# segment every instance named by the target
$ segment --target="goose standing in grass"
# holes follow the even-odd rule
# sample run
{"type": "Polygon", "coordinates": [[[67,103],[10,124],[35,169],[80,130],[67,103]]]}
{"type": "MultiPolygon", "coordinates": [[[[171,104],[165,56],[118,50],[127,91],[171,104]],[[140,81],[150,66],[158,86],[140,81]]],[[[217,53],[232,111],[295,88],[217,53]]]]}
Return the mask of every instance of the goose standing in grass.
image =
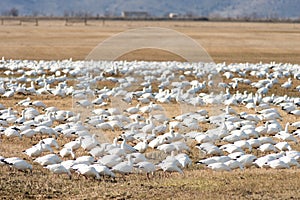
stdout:
{"type": "Polygon", "coordinates": [[[62,148],[59,152],[59,153],[62,158],[70,156],[71,156],[74,160],[76,156],[75,155],[75,154],[71,148],[67,148],[66,147],[62,148]]]}
{"type": "Polygon", "coordinates": [[[4,135],[9,138],[13,138],[17,137],[21,140],[22,138],[19,132],[18,133],[19,129],[16,127],[10,127],[4,130],[4,135]]]}
{"type": "Polygon", "coordinates": [[[95,147],[96,147],[97,144],[99,144],[96,138],[96,135],[94,134],[91,136],[85,136],[81,143],[81,146],[83,149],[88,151],[95,147]]]}
{"type": "Polygon", "coordinates": [[[66,168],[66,167],[59,163],[60,164],[54,164],[48,165],[45,167],[43,167],[51,171],[52,173],[57,174],[67,174],[69,176],[70,180],[72,176],[70,170],[66,168]]]}
{"type": "Polygon", "coordinates": [[[116,155],[106,155],[104,156],[97,161],[97,162],[102,164],[103,165],[107,166],[107,167],[111,168],[120,163],[121,161],[122,163],[122,158],[116,155]]]}
{"type": "Polygon", "coordinates": [[[42,140],[43,142],[44,143],[50,145],[50,147],[56,147],[54,148],[59,149],[59,146],[55,138],[46,138],[42,140]]]}
{"type": "Polygon", "coordinates": [[[140,108],[140,104],[135,105],[137,106],[131,107],[130,107],[123,111],[131,115],[134,114],[138,113],[140,108]]]}
{"type": "Polygon", "coordinates": [[[115,174],[107,167],[103,165],[97,163],[90,166],[94,167],[97,172],[104,177],[109,176],[107,177],[115,178],[115,174]]]}
{"type": "Polygon", "coordinates": [[[143,153],[147,150],[148,146],[148,142],[147,138],[148,137],[144,138],[144,140],[136,144],[133,148],[137,150],[138,152],[143,153]]]}
{"type": "Polygon", "coordinates": [[[25,130],[20,133],[21,137],[30,138],[32,139],[34,135],[35,137],[36,133],[33,129],[28,129],[26,130],[25,130]]]}
{"type": "Polygon", "coordinates": [[[36,162],[43,166],[54,164],[57,164],[62,162],[62,160],[55,154],[50,154],[40,157],[36,158],[33,162],[36,162]]]}
{"type": "Polygon", "coordinates": [[[38,144],[31,147],[23,151],[23,153],[24,153],[30,157],[37,157],[41,155],[43,151],[42,148],[42,143],[38,143],[38,144]]]}
{"type": "Polygon", "coordinates": [[[184,175],[184,173],[180,167],[172,162],[163,162],[159,164],[158,167],[162,169],[165,172],[163,173],[170,172],[177,172],[181,174],[182,175],[184,175]]]}
{"type": "Polygon", "coordinates": [[[71,149],[73,151],[74,151],[80,148],[82,143],[83,137],[79,137],[75,139],[75,140],[65,144],[64,147],[64,148],[71,149]]]}
{"type": "Polygon", "coordinates": [[[271,168],[276,169],[286,169],[290,168],[290,166],[281,160],[280,159],[277,159],[270,161],[267,163],[271,168]]]}
{"type": "Polygon", "coordinates": [[[5,158],[7,159],[3,159],[2,162],[9,165],[10,166],[18,170],[23,171],[29,170],[32,171],[32,165],[27,162],[24,160],[20,158],[15,158],[11,159],[9,158],[5,158]]]}
{"type": "Polygon", "coordinates": [[[127,153],[130,153],[137,152],[137,149],[136,149],[130,145],[125,142],[127,141],[126,137],[121,138],[123,139],[123,140],[120,147],[122,149],[127,153]]]}
{"type": "Polygon", "coordinates": [[[128,157],[128,161],[121,162],[118,164],[112,167],[112,171],[116,173],[122,174],[123,175],[128,174],[133,172],[133,167],[132,158],[130,154],[128,157]]]}
{"type": "Polygon", "coordinates": [[[135,168],[137,168],[138,172],[141,173],[145,173],[147,177],[148,181],[150,179],[149,175],[154,173],[156,170],[156,168],[154,164],[148,161],[144,161],[140,162],[136,164],[135,163],[135,168]]]}
{"type": "Polygon", "coordinates": [[[92,166],[87,165],[83,165],[81,166],[76,170],[77,172],[78,173],[84,176],[85,176],[85,178],[91,177],[97,180],[101,179],[100,178],[100,176],[96,169],[92,166]]]}
{"type": "Polygon", "coordinates": [[[244,154],[246,155],[242,155],[236,160],[242,164],[242,166],[246,168],[246,167],[250,167],[254,164],[253,163],[257,158],[257,157],[251,154],[244,154]]]}
{"type": "Polygon", "coordinates": [[[223,163],[218,162],[216,163],[212,163],[208,165],[208,169],[209,168],[215,171],[231,171],[231,168],[225,164],[223,163]]]}

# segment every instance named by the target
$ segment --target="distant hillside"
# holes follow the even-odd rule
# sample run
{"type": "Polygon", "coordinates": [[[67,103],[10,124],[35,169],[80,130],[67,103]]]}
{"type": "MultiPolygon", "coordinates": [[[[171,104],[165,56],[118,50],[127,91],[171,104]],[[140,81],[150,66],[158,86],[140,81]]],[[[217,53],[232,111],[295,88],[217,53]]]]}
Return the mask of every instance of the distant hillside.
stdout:
{"type": "Polygon", "coordinates": [[[288,18],[295,19],[300,19],[300,4],[299,0],[189,0],[185,1],[181,0],[25,0],[0,0],[0,14],[5,15],[11,14],[11,9],[14,8],[18,15],[29,15],[52,16],[77,15],[82,15],[87,14],[95,16],[97,15],[102,16],[120,16],[122,11],[146,11],[152,16],[165,16],[171,12],[183,15],[193,15],[193,16],[233,18],[245,17],[262,18],[277,18],[284,19],[288,18]]]}

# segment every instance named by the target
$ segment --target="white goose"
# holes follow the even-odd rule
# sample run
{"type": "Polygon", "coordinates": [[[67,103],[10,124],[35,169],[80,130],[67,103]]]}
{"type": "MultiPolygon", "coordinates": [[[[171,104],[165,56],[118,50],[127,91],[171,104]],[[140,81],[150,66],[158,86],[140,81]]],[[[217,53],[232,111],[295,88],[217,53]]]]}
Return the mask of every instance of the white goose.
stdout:
{"type": "Polygon", "coordinates": [[[120,163],[121,161],[122,163],[122,159],[119,156],[115,155],[105,155],[104,157],[100,158],[97,162],[102,164],[103,165],[107,166],[107,167],[111,168],[120,163]]]}
{"type": "Polygon", "coordinates": [[[120,147],[122,148],[120,149],[123,149],[126,153],[130,153],[137,152],[137,149],[136,149],[125,142],[127,141],[125,136],[124,138],[123,136],[123,140],[120,147]]]}
{"type": "Polygon", "coordinates": [[[99,143],[96,138],[96,135],[94,134],[91,136],[85,136],[81,143],[81,147],[85,150],[89,150],[88,151],[95,147],[96,147],[97,143],[98,145],[99,143]]]}
{"type": "Polygon", "coordinates": [[[225,164],[223,163],[218,162],[216,163],[212,163],[208,165],[208,168],[210,168],[215,171],[231,171],[231,168],[225,164]]]}
{"type": "Polygon", "coordinates": [[[97,172],[104,177],[106,176],[110,177],[115,178],[115,174],[107,167],[103,165],[97,163],[90,166],[94,167],[97,172]]]}
{"type": "Polygon", "coordinates": [[[7,158],[3,160],[0,160],[4,163],[7,164],[12,167],[18,170],[25,171],[29,169],[31,172],[32,170],[32,165],[27,162],[24,160],[23,159],[14,157],[15,158],[9,159],[11,158],[7,158]]]}
{"type": "Polygon", "coordinates": [[[135,166],[137,169],[139,173],[145,173],[148,179],[149,179],[149,174],[153,174],[156,170],[156,168],[154,164],[148,161],[144,161],[137,163],[135,166]]]}
{"type": "Polygon", "coordinates": [[[36,158],[33,162],[36,162],[43,166],[54,164],[57,164],[62,162],[62,160],[55,154],[50,154],[40,157],[36,158]]]}
{"type": "Polygon", "coordinates": [[[71,156],[74,160],[76,156],[75,155],[72,149],[71,148],[67,148],[65,147],[61,149],[59,153],[62,158],[70,156],[71,156]]]}
{"type": "Polygon", "coordinates": [[[6,129],[5,128],[4,135],[7,136],[9,138],[19,137],[20,140],[21,138],[21,136],[19,132],[18,133],[19,129],[16,127],[10,127],[6,129]]]}
{"type": "Polygon", "coordinates": [[[75,140],[65,144],[64,147],[64,148],[68,148],[73,150],[74,151],[80,148],[81,146],[81,142],[82,144],[83,137],[79,137],[75,140]]]}
{"type": "Polygon", "coordinates": [[[67,174],[71,180],[72,175],[71,177],[71,173],[70,170],[66,168],[66,167],[59,163],[60,164],[54,164],[48,165],[45,167],[43,167],[51,171],[52,173],[57,174],[67,174]]]}
{"type": "Polygon", "coordinates": [[[80,167],[78,167],[76,171],[78,172],[76,173],[78,173],[86,177],[86,178],[91,177],[97,180],[101,179],[100,178],[100,176],[96,169],[92,166],[86,165],[80,165],[80,167]]]}
{"type": "Polygon", "coordinates": [[[133,167],[132,158],[130,154],[128,157],[128,161],[122,162],[112,167],[112,171],[118,173],[123,174],[121,175],[132,173],[133,171],[133,167]]]}

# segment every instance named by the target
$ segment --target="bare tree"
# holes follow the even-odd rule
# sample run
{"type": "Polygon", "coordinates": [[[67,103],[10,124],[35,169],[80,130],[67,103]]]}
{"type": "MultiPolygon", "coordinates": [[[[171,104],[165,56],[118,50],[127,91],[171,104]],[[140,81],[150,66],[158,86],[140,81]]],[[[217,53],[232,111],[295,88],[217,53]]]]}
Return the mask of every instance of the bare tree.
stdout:
{"type": "Polygon", "coordinates": [[[15,17],[19,15],[19,10],[18,9],[14,7],[15,8],[12,8],[9,12],[9,16],[14,16],[15,17]]]}

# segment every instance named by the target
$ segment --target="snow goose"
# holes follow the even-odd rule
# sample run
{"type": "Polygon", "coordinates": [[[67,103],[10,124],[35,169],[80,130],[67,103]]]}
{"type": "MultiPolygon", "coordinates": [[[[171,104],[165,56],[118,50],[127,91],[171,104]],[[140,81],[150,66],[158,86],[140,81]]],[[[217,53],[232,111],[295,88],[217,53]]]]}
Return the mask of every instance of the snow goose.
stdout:
{"type": "Polygon", "coordinates": [[[81,146],[81,142],[82,144],[83,137],[79,137],[75,139],[75,140],[65,144],[64,147],[64,148],[68,148],[73,150],[74,151],[80,148],[81,146]]]}
{"type": "Polygon", "coordinates": [[[288,78],[288,81],[287,81],[281,85],[282,88],[287,89],[291,88],[292,86],[292,79],[290,78],[288,78]]]}
{"type": "Polygon", "coordinates": [[[59,146],[55,138],[46,138],[42,140],[44,143],[50,145],[50,147],[56,147],[54,148],[59,149],[59,146]]]}
{"type": "Polygon", "coordinates": [[[126,158],[127,156],[127,160],[129,156],[130,155],[132,159],[132,163],[135,164],[140,162],[147,161],[147,159],[144,154],[137,152],[135,153],[127,154],[126,158]]]}
{"type": "Polygon", "coordinates": [[[203,164],[210,165],[208,164],[217,163],[223,163],[228,161],[232,159],[228,156],[214,156],[209,158],[208,158],[198,161],[198,163],[203,164]]]}
{"type": "Polygon", "coordinates": [[[231,168],[228,166],[226,164],[217,162],[218,163],[212,163],[207,166],[209,168],[215,171],[231,171],[231,168]]]}
{"type": "Polygon", "coordinates": [[[226,145],[222,145],[220,148],[220,150],[222,150],[230,154],[236,152],[240,152],[244,153],[243,149],[241,147],[234,144],[224,144],[226,145]]]}
{"type": "Polygon", "coordinates": [[[45,167],[43,167],[51,171],[52,173],[57,174],[67,174],[71,180],[71,174],[70,170],[66,168],[66,167],[59,163],[60,164],[54,164],[48,165],[45,167]]]}
{"type": "Polygon", "coordinates": [[[259,135],[263,135],[267,134],[268,130],[268,126],[269,122],[267,121],[264,125],[256,127],[255,130],[256,131],[257,131],[259,135]]]}
{"type": "Polygon", "coordinates": [[[81,156],[77,158],[76,157],[75,164],[84,164],[91,165],[94,161],[95,163],[95,158],[91,156],[81,156]]]}
{"type": "Polygon", "coordinates": [[[21,136],[19,132],[18,133],[19,129],[16,127],[12,126],[10,127],[6,129],[5,128],[4,135],[7,136],[9,138],[19,137],[20,140],[21,138],[21,136]]]}
{"type": "Polygon", "coordinates": [[[281,131],[277,133],[274,137],[280,139],[284,141],[292,141],[296,143],[297,143],[297,139],[291,134],[289,133],[288,128],[290,124],[291,123],[287,122],[285,127],[284,131],[281,131]]]}
{"type": "Polygon", "coordinates": [[[133,171],[133,167],[132,158],[130,154],[128,157],[128,161],[121,162],[116,165],[112,167],[112,171],[116,173],[123,174],[121,175],[132,173],[133,171]]]}
{"type": "Polygon", "coordinates": [[[147,133],[151,133],[154,128],[155,130],[155,125],[152,119],[154,117],[150,116],[149,121],[150,122],[143,127],[142,128],[142,132],[147,133]]]}
{"type": "Polygon", "coordinates": [[[95,147],[96,147],[97,144],[99,144],[96,138],[96,135],[94,134],[91,136],[84,136],[83,140],[81,142],[81,146],[84,150],[88,150],[88,151],[95,147]]]}
{"type": "Polygon", "coordinates": [[[278,150],[283,151],[291,151],[292,149],[290,145],[288,144],[290,143],[284,142],[278,142],[278,143],[274,145],[278,150]]]}
{"type": "Polygon", "coordinates": [[[38,157],[43,152],[42,147],[42,143],[38,143],[38,144],[31,147],[23,151],[23,153],[24,153],[30,157],[38,157]]]}
{"type": "Polygon", "coordinates": [[[20,133],[21,137],[32,138],[33,138],[34,135],[35,137],[36,133],[33,129],[28,129],[26,130],[25,130],[20,133]]]}
{"type": "Polygon", "coordinates": [[[199,132],[195,137],[194,139],[199,143],[205,143],[209,142],[207,143],[212,143],[213,141],[213,139],[209,137],[209,135],[202,133],[199,132]]]}
{"type": "Polygon", "coordinates": [[[291,167],[296,166],[298,169],[300,166],[300,165],[297,160],[291,157],[287,156],[283,156],[278,159],[282,161],[291,167]]]}
{"type": "Polygon", "coordinates": [[[107,167],[103,165],[96,163],[92,165],[91,166],[100,174],[98,175],[102,175],[103,177],[107,176],[113,178],[115,178],[115,174],[107,167]]]}
{"type": "Polygon", "coordinates": [[[267,155],[259,158],[258,158],[254,161],[254,165],[260,168],[270,168],[270,165],[269,167],[268,162],[277,159],[272,156],[268,155],[267,155]]]}
{"type": "Polygon", "coordinates": [[[149,176],[150,172],[152,175],[156,170],[156,168],[154,164],[148,161],[144,161],[140,162],[134,165],[135,169],[136,167],[139,173],[145,173],[147,177],[148,181],[150,179],[149,176]]]}
{"type": "Polygon", "coordinates": [[[57,164],[62,162],[62,160],[55,154],[50,154],[40,157],[36,158],[33,162],[36,162],[43,166],[49,165],[52,164],[57,164]]]}
{"type": "Polygon", "coordinates": [[[300,128],[300,121],[298,121],[293,123],[290,125],[298,129],[300,128]]]}
{"type": "Polygon", "coordinates": [[[108,153],[112,155],[116,155],[122,157],[126,156],[127,153],[126,153],[124,149],[117,147],[113,148],[112,148],[106,151],[108,153]]]}
{"type": "Polygon", "coordinates": [[[196,145],[196,148],[200,149],[203,152],[208,155],[223,155],[223,154],[222,150],[218,148],[218,147],[213,144],[209,143],[203,143],[199,145],[196,145]]]}
{"type": "Polygon", "coordinates": [[[131,107],[130,107],[123,111],[125,112],[131,115],[131,114],[135,114],[139,112],[140,106],[140,104],[135,105],[137,106],[131,107]]]}
{"type": "Polygon", "coordinates": [[[43,151],[41,152],[46,152],[50,151],[48,152],[53,153],[53,148],[52,150],[51,145],[47,144],[42,140],[38,142],[39,143],[35,145],[41,148],[40,149],[43,151]]]}
{"type": "Polygon", "coordinates": [[[223,163],[226,165],[232,170],[236,169],[240,169],[243,170],[243,165],[239,162],[235,160],[230,160],[226,162],[223,163]]]}
{"type": "Polygon", "coordinates": [[[34,101],[29,104],[30,105],[37,107],[44,108],[45,110],[46,106],[42,101],[34,101]]]}
{"type": "Polygon", "coordinates": [[[165,173],[168,172],[177,172],[181,174],[182,175],[184,175],[184,173],[180,167],[178,167],[178,165],[172,162],[163,162],[159,164],[158,167],[160,167],[165,173]]]}
{"type": "Polygon", "coordinates": [[[271,168],[276,169],[286,169],[290,168],[290,166],[281,160],[280,159],[277,159],[270,161],[267,163],[271,168]]]}
{"type": "Polygon", "coordinates": [[[245,154],[244,152],[236,152],[228,154],[228,157],[231,159],[235,160],[242,156],[242,155],[246,155],[245,154]]]}
{"type": "Polygon", "coordinates": [[[122,162],[122,160],[119,156],[115,155],[105,155],[104,157],[100,158],[97,162],[102,164],[110,168],[111,168],[121,162],[122,162]]]}
{"type": "Polygon", "coordinates": [[[246,141],[251,145],[252,148],[258,148],[261,144],[262,143],[258,140],[260,139],[251,138],[246,141]]]}
{"type": "Polygon", "coordinates": [[[24,160],[20,158],[13,157],[13,158],[9,159],[11,158],[2,159],[2,162],[9,165],[10,166],[16,169],[21,171],[25,171],[29,169],[31,172],[32,170],[32,165],[27,162],[24,160]]]}
{"type": "Polygon", "coordinates": [[[277,143],[270,137],[259,137],[258,139],[261,144],[264,144],[269,143],[274,145],[275,144],[277,143]]]}
{"type": "Polygon", "coordinates": [[[62,158],[67,157],[71,155],[74,160],[76,156],[75,155],[72,149],[70,148],[62,148],[59,152],[59,153],[62,158]]]}
{"type": "Polygon", "coordinates": [[[138,152],[143,153],[147,150],[148,146],[148,143],[147,138],[148,137],[144,138],[144,140],[136,144],[133,148],[137,150],[138,152]]]}
{"type": "Polygon", "coordinates": [[[26,121],[25,114],[26,110],[22,110],[22,113],[20,118],[16,119],[17,120],[13,123],[18,124],[22,124],[26,121]]]}
{"type": "Polygon", "coordinates": [[[127,141],[126,137],[121,138],[123,139],[123,140],[120,147],[122,148],[120,149],[123,149],[126,153],[130,153],[137,152],[137,150],[133,147],[125,142],[127,141]]]}
{"type": "Polygon", "coordinates": [[[85,178],[91,177],[97,180],[101,179],[100,178],[100,176],[96,169],[91,165],[90,166],[88,165],[81,165],[80,167],[79,165],[76,171],[78,173],[84,176],[85,176],[85,178]]]}
{"type": "Polygon", "coordinates": [[[259,150],[262,152],[277,152],[277,148],[272,144],[270,143],[265,143],[261,145],[260,144],[259,150]]]}
{"type": "Polygon", "coordinates": [[[289,114],[291,114],[296,116],[300,116],[300,110],[295,109],[295,110],[290,111],[289,114]]]}
{"type": "Polygon", "coordinates": [[[290,150],[292,151],[287,151],[285,152],[286,156],[288,156],[297,160],[298,162],[300,158],[300,152],[295,150],[290,150]]]}
{"type": "Polygon", "coordinates": [[[175,157],[179,162],[180,163],[182,168],[185,168],[191,165],[192,163],[192,161],[188,155],[184,153],[179,153],[181,154],[177,154],[175,157]]]}
{"type": "Polygon", "coordinates": [[[15,90],[13,89],[11,89],[7,91],[1,96],[3,97],[10,98],[14,96],[15,92],[15,90]]]}
{"type": "Polygon", "coordinates": [[[37,127],[33,130],[37,133],[39,133],[43,135],[52,136],[54,135],[57,139],[58,136],[57,133],[53,128],[46,126],[39,126],[37,127]]]}
{"type": "Polygon", "coordinates": [[[251,167],[253,164],[253,162],[257,157],[251,154],[246,154],[241,156],[236,160],[239,162],[246,168],[247,167],[251,167]]]}
{"type": "Polygon", "coordinates": [[[104,155],[105,155],[105,151],[106,145],[104,144],[97,144],[99,145],[95,145],[97,146],[93,148],[89,151],[89,154],[93,156],[94,158],[98,158],[104,155]]]}
{"type": "Polygon", "coordinates": [[[168,121],[164,121],[162,125],[157,126],[152,130],[154,130],[156,134],[160,134],[166,132],[166,131],[168,127],[169,122],[168,121]]]}
{"type": "Polygon", "coordinates": [[[252,149],[252,147],[248,142],[247,140],[238,140],[240,141],[235,141],[234,144],[235,145],[239,147],[244,150],[248,149],[251,153],[252,149]]]}
{"type": "Polygon", "coordinates": [[[175,144],[174,146],[171,142],[171,144],[162,144],[157,147],[157,149],[166,153],[167,154],[171,153],[171,152],[176,150],[175,144]]]}

